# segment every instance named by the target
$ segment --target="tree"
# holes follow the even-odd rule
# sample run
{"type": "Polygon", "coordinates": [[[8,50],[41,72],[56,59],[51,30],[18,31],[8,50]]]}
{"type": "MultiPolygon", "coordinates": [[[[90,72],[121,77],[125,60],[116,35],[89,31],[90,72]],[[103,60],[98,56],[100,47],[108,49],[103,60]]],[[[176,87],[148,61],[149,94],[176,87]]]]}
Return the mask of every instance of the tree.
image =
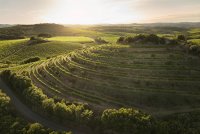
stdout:
{"type": "Polygon", "coordinates": [[[125,39],[124,37],[120,37],[117,41],[117,43],[123,43],[125,39]]]}
{"type": "Polygon", "coordinates": [[[49,115],[51,115],[53,112],[53,108],[55,107],[55,103],[53,99],[46,99],[42,101],[42,106],[49,115]]]}
{"type": "Polygon", "coordinates": [[[28,131],[27,129],[27,134],[47,134],[45,131],[45,130],[42,125],[38,123],[35,123],[30,125],[28,131]]]}
{"type": "Polygon", "coordinates": [[[186,41],[187,40],[185,36],[183,35],[178,35],[177,39],[180,41],[186,41]]]}

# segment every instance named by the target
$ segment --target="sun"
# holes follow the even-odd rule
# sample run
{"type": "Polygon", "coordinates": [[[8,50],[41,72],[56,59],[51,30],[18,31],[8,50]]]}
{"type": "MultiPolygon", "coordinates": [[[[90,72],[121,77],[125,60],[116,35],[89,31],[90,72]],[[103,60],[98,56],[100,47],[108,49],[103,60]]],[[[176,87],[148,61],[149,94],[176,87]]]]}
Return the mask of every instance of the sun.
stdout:
{"type": "Polygon", "coordinates": [[[52,9],[50,10],[42,17],[45,21],[57,23],[61,23],[80,24],[90,24],[98,23],[100,20],[102,13],[102,9],[98,8],[103,4],[98,1],[99,2],[95,2],[91,0],[58,0],[58,1],[52,9]]]}
{"type": "Polygon", "coordinates": [[[120,4],[116,5],[113,5],[113,3],[109,3],[105,0],[57,0],[54,6],[44,14],[41,18],[44,22],[54,23],[69,24],[91,24],[110,23],[110,24],[117,23],[127,23],[134,22],[138,20],[140,15],[135,12],[131,14],[129,13],[132,12],[132,8],[131,10],[124,5],[120,4]]]}

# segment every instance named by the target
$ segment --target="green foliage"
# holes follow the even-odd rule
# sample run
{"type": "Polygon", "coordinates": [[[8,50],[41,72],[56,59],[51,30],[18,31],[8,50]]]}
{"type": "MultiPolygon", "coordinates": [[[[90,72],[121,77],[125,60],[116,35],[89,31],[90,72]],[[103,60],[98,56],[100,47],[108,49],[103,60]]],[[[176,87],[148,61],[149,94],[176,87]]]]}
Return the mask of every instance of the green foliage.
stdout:
{"type": "Polygon", "coordinates": [[[177,39],[180,41],[186,41],[188,39],[183,35],[178,35],[177,39]]]}
{"type": "Polygon", "coordinates": [[[195,111],[195,112],[184,113],[176,114],[168,116],[161,120],[157,122],[156,133],[158,134],[162,133],[163,134],[199,134],[200,132],[200,113],[199,111],[195,111]]]}
{"type": "Polygon", "coordinates": [[[18,25],[11,27],[8,28],[4,28],[0,29],[0,35],[2,34],[11,35],[9,34],[14,35],[21,35],[32,36],[37,35],[41,33],[46,33],[54,35],[60,35],[67,34],[68,30],[68,29],[61,25],[55,24],[37,24],[35,25],[18,25]]]}
{"type": "Polygon", "coordinates": [[[74,121],[79,123],[80,122],[88,122],[92,117],[93,112],[88,109],[85,108],[84,105],[80,104],[79,105],[71,104],[67,105],[64,101],[60,102],[55,102],[52,98],[48,98],[42,91],[42,90],[33,86],[30,79],[26,77],[17,75],[13,73],[9,70],[6,70],[1,73],[1,77],[5,82],[9,84],[11,88],[20,94],[22,98],[26,100],[28,103],[32,105],[32,108],[37,107],[47,115],[50,116],[55,115],[53,116],[59,120],[59,121],[64,122],[74,121]]]}
{"type": "Polygon", "coordinates": [[[45,130],[42,125],[41,125],[38,123],[33,123],[35,124],[31,124],[28,129],[27,132],[27,134],[46,134],[45,130]]]}
{"type": "Polygon", "coordinates": [[[32,36],[29,41],[28,44],[29,45],[34,45],[48,42],[48,41],[40,37],[36,37],[32,36]]]}
{"type": "Polygon", "coordinates": [[[119,37],[119,40],[118,38],[117,43],[121,43],[125,42],[125,37],[119,37]]]}
{"type": "Polygon", "coordinates": [[[187,42],[189,43],[184,44],[184,46],[186,50],[187,51],[192,54],[195,55],[200,56],[200,47],[199,43],[191,42],[187,42]]]}
{"type": "Polygon", "coordinates": [[[166,44],[166,43],[168,39],[161,37],[158,36],[154,34],[145,35],[143,34],[139,34],[139,35],[132,37],[120,37],[117,41],[117,43],[125,44],[136,43],[147,44],[145,43],[149,44],[147,43],[158,44],[166,44]]]}
{"type": "Polygon", "coordinates": [[[7,95],[6,97],[6,94],[2,93],[1,89],[0,91],[0,115],[2,115],[6,113],[8,110],[9,112],[10,99],[7,95]]]}
{"type": "Polygon", "coordinates": [[[12,114],[17,112],[12,108],[10,102],[10,98],[0,90],[0,133],[3,134],[50,134],[48,133],[57,134],[68,134],[65,132],[59,132],[53,131],[49,129],[45,128],[40,124],[38,123],[34,123],[32,124],[27,122],[20,118],[19,118],[14,114],[12,114]]]}
{"type": "Polygon", "coordinates": [[[111,130],[116,132],[114,133],[119,133],[119,134],[123,133],[130,134],[144,134],[142,133],[148,134],[152,133],[154,123],[150,115],[147,115],[137,110],[131,108],[125,109],[126,108],[122,108],[118,110],[114,109],[108,109],[104,111],[101,117],[101,120],[106,130],[105,131],[110,129],[111,130]]]}

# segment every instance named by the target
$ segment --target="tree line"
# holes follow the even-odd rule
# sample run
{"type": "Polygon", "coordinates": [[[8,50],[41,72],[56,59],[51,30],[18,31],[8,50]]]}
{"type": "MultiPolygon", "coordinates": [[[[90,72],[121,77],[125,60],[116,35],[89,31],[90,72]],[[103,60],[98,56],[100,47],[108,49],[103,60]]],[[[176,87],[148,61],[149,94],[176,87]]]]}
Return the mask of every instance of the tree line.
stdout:
{"type": "Polygon", "coordinates": [[[14,113],[15,113],[15,111],[12,107],[10,103],[10,98],[4,93],[0,90],[0,133],[3,134],[70,134],[72,133],[62,132],[57,132],[47,128],[43,127],[41,124],[37,123],[29,123],[21,118],[17,117],[14,113]]]}
{"type": "Polygon", "coordinates": [[[44,94],[42,90],[32,85],[31,81],[28,77],[24,76],[21,76],[11,72],[10,70],[6,70],[1,73],[1,77],[11,88],[12,89],[21,96],[21,98],[25,100],[25,102],[31,106],[33,110],[47,116],[47,117],[55,119],[56,121],[63,122],[68,122],[72,121],[77,122],[86,122],[93,116],[93,112],[89,109],[83,104],[67,104],[64,100],[60,102],[58,101],[56,102],[53,98],[49,98],[44,94]]]}

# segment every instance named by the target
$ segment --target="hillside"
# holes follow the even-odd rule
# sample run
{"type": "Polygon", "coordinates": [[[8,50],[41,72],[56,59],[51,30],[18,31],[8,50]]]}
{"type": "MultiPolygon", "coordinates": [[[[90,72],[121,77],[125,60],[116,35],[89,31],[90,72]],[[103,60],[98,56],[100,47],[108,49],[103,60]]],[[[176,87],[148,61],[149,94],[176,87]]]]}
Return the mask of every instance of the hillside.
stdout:
{"type": "Polygon", "coordinates": [[[49,38],[49,41],[51,42],[42,43],[31,45],[29,45],[29,39],[13,40],[8,40],[0,41],[0,58],[1,56],[0,62],[7,63],[19,63],[26,59],[31,58],[29,57],[34,57],[38,56],[42,59],[44,59],[67,53],[73,50],[83,48],[92,45],[91,43],[93,43],[93,39],[85,37],[81,37],[75,36],[74,37],[70,36],[71,37],[65,37],[49,38]]]}
{"type": "MultiPolygon", "coordinates": [[[[23,128],[25,132],[36,126],[39,132],[43,131],[46,134],[55,130],[72,130],[76,134],[134,134],[149,134],[153,133],[157,134],[164,133],[168,134],[188,133],[192,132],[196,134],[200,133],[199,126],[200,122],[199,118],[200,90],[200,65],[199,28],[176,26],[163,26],[157,27],[158,24],[145,26],[143,24],[139,25],[110,25],[72,26],[63,26],[55,24],[39,24],[35,25],[20,25],[4,29],[3,34],[16,33],[23,31],[24,39],[5,40],[0,40],[0,80],[0,87],[11,99],[14,113],[18,113],[20,115],[8,113],[13,120],[9,122],[3,122],[8,124],[3,131],[4,132],[9,129],[13,131],[16,128],[10,128],[18,116],[22,120],[23,125],[19,127],[20,133],[23,128]],[[42,124],[27,124],[30,120],[42,124]],[[48,35],[48,37],[41,37],[38,35],[48,35]],[[66,28],[72,30],[67,32],[66,28]],[[28,127],[25,131],[24,127],[28,127]]],[[[4,112],[3,117],[8,116],[4,112]]]]}
{"type": "Polygon", "coordinates": [[[175,110],[179,111],[182,109],[193,109],[198,108],[200,100],[199,97],[200,93],[198,89],[200,88],[199,78],[199,59],[200,58],[184,54],[178,46],[144,46],[133,46],[133,47],[117,45],[107,45],[99,47],[94,47],[54,58],[33,67],[30,73],[30,76],[34,84],[44,90],[46,94],[53,97],[55,95],[59,98],[69,99],[72,101],[88,102],[87,103],[98,109],[100,107],[101,110],[112,107],[135,107],[152,114],[153,113],[158,114],[167,111],[175,110]]]}

